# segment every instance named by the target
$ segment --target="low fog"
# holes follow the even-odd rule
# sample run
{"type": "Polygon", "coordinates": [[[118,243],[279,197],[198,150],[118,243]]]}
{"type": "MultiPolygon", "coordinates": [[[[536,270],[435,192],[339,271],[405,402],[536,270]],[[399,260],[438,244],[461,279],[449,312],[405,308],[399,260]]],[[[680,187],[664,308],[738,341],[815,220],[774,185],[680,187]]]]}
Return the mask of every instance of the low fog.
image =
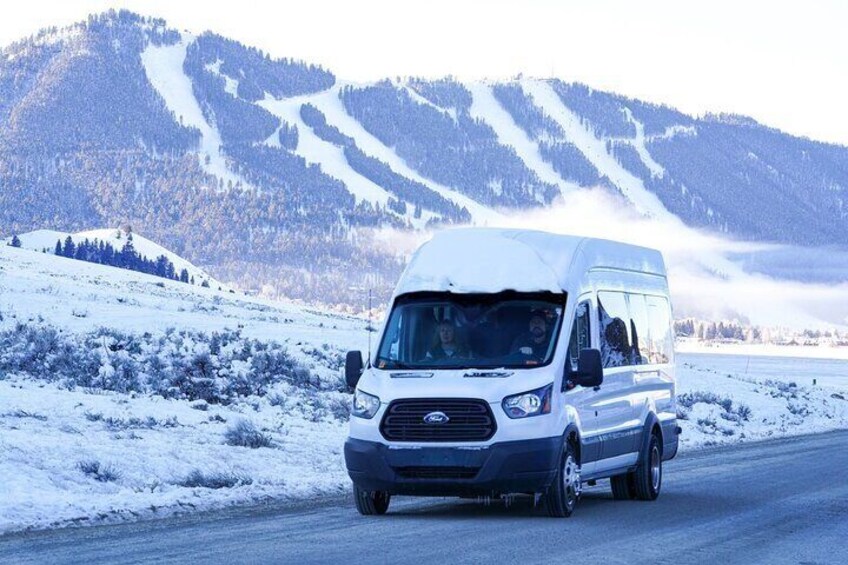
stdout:
{"type": "MultiPolygon", "coordinates": [[[[734,319],[759,325],[803,328],[848,327],[848,250],[832,249],[812,249],[781,245],[746,242],[688,227],[677,219],[663,220],[639,216],[621,197],[599,188],[572,192],[550,207],[540,210],[502,214],[500,219],[487,225],[494,227],[535,229],[564,234],[583,235],[627,242],[660,249],[665,257],[676,318],[691,316],[709,320],[734,319]]],[[[430,237],[430,233],[403,233],[385,230],[377,232],[377,239],[401,253],[410,253],[421,243],[430,237]]]]}

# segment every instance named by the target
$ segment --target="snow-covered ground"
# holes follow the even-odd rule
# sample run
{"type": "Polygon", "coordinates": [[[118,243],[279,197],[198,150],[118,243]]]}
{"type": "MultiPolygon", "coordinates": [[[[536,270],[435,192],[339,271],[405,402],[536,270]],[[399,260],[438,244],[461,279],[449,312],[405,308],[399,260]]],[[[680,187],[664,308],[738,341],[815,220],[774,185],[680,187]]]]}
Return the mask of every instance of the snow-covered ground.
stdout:
{"type": "MultiPolygon", "coordinates": [[[[265,500],[281,500],[344,492],[349,486],[341,453],[344,438],[347,395],[331,386],[309,388],[282,380],[271,384],[266,392],[219,404],[139,391],[125,393],[72,385],[68,381],[0,371],[0,502],[0,532],[151,517],[265,500]],[[254,441],[258,448],[232,445],[254,441]]],[[[101,326],[134,334],[164,335],[168,328],[205,332],[233,330],[248,338],[281,343],[301,366],[327,384],[338,378],[342,351],[366,348],[365,320],[313,310],[298,304],[280,303],[213,290],[26,250],[0,246],[0,338],[21,324],[33,327],[51,326],[78,341],[101,326]]],[[[678,356],[682,449],[848,427],[848,362],[763,357],[742,364],[744,356],[684,354],[678,356]],[[813,387],[812,374],[821,379],[813,387]]],[[[103,357],[108,358],[115,344],[103,337],[103,357]]],[[[186,345],[186,355],[205,344],[186,345]]]]}
{"type": "Polygon", "coordinates": [[[682,450],[699,447],[848,428],[848,361],[765,356],[748,358],[731,355],[678,353],[677,358],[678,380],[678,413],[683,431],[682,450]]]}
{"type": "Polygon", "coordinates": [[[844,347],[824,346],[810,346],[798,345],[794,346],[770,344],[738,343],[724,343],[716,344],[706,343],[696,339],[680,339],[675,348],[679,352],[695,354],[718,354],[741,357],[743,361],[747,358],[767,356],[781,358],[788,357],[810,359],[827,359],[848,361],[848,348],[844,347]]]}
{"type": "Polygon", "coordinates": [[[341,451],[347,427],[342,421],[307,404],[281,386],[274,394],[227,406],[101,391],[64,390],[57,385],[8,376],[0,385],[0,477],[0,533],[21,529],[164,516],[178,512],[274,499],[301,498],[340,491],[347,486],[341,451]],[[240,422],[249,422],[270,444],[255,448],[227,445],[226,432],[240,422]]]}

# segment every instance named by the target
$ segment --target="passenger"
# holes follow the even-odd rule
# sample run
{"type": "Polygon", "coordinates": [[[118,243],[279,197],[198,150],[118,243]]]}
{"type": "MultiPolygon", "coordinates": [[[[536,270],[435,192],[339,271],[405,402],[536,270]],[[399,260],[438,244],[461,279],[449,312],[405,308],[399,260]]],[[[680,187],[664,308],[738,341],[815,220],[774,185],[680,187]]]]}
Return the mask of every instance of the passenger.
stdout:
{"type": "Polygon", "coordinates": [[[512,352],[534,357],[540,360],[544,359],[547,355],[550,341],[548,333],[549,325],[547,320],[548,316],[547,312],[543,310],[532,310],[528,325],[528,332],[516,338],[513,342],[511,349],[512,352]]]}
{"type": "Polygon", "coordinates": [[[436,334],[434,337],[434,344],[426,354],[426,359],[431,359],[440,360],[454,358],[468,358],[468,350],[458,342],[456,329],[451,321],[444,320],[438,325],[436,334]]]}
{"type": "Polygon", "coordinates": [[[620,318],[616,317],[611,319],[604,330],[604,338],[602,346],[603,367],[614,367],[627,365],[629,360],[630,348],[629,339],[627,333],[627,324],[620,318]]]}

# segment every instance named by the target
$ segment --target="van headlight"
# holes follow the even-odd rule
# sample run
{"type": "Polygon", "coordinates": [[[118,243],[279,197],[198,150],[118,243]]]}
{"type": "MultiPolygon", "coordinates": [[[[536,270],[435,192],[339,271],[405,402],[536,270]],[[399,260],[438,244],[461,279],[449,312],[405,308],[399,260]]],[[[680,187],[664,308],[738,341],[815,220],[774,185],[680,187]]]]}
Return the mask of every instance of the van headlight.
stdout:
{"type": "Polygon", "coordinates": [[[541,388],[504,398],[502,406],[508,417],[514,419],[522,418],[550,413],[551,409],[551,399],[553,387],[552,383],[541,388]]]}
{"type": "Polygon", "coordinates": [[[380,401],[379,397],[364,392],[356,388],[354,394],[351,414],[361,418],[372,419],[379,409],[380,405],[380,401]]]}

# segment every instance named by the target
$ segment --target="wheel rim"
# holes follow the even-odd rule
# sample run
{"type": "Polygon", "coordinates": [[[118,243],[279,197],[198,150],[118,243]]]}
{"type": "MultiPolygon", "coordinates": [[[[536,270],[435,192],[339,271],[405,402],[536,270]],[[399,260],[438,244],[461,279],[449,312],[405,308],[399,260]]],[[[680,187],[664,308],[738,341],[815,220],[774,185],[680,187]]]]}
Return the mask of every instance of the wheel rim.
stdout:
{"type": "Polygon", "coordinates": [[[569,508],[573,507],[580,494],[581,486],[580,469],[572,455],[569,454],[566,458],[563,469],[563,488],[565,495],[565,500],[566,504],[569,508]]]}
{"type": "Polygon", "coordinates": [[[651,473],[652,487],[655,492],[658,491],[661,477],[661,462],[658,449],[655,445],[651,452],[651,458],[650,462],[651,466],[651,473]]]}

